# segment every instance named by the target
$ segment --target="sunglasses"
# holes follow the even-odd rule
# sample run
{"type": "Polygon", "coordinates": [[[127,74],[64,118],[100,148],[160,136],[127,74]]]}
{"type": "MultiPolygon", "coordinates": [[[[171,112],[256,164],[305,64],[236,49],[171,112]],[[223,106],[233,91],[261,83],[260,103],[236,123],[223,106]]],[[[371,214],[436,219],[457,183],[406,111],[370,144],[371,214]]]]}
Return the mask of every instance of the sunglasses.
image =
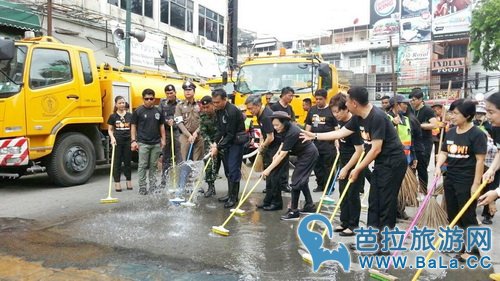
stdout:
{"type": "Polygon", "coordinates": [[[144,98],[144,100],[148,101],[152,101],[156,98],[144,98]]]}

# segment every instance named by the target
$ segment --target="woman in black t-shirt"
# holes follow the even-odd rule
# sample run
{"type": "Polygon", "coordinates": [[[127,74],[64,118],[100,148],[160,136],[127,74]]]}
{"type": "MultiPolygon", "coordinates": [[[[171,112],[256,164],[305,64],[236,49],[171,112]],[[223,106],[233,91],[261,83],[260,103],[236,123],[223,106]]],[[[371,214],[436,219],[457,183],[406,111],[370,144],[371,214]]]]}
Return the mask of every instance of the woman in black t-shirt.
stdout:
{"type": "Polygon", "coordinates": [[[308,186],[309,178],[313,169],[318,156],[318,152],[314,144],[310,141],[303,142],[300,138],[301,129],[297,126],[291,123],[291,118],[286,112],[280,111],[275,111],[271,117],[274,128],[278,134],[282,136],[283,141],[277,153],[274,155],[272,163],[262,172],[262,177],[267,177],[286,157],[289,153],[298,156],[292,176],[290,187],[292,188],[291,195],[291,206],[287,213],[280,218],[283,220],[298,220],[300,217],[300,212],[309,213],[314,213],[316,209],[308,186]],[[300,194],[301,190],[304,195],[306,201],[303,209],[299,211],[298,206],[300,194]]]}
{"type": "MultiPolygon", "coordinates": [[[[435,176],[440,176],[442,165],[447,161],[447,175],[444,181],[445,200],[446,200],[448,219],[453,220],[480,184],[484,168],[485,155],[487,151],[487,140],[485,134],[477,127],[473,125],[472,120],[475,114],[475,104],[469,100],[460,99],[455,101],[450,105],[451,121],[455,126],[448,131],[444,142],[443,142],[436,166],[435,176]]],[[[475,211],[477,203],[473,203],[462,216],[457,225],[465,230],[470,226],[478,225],[475,211]]],[[[470,253],[466,253],[463,246],[461,252],[455,257],[460,261],[464,262],[470,254],[479,255],[479,251],[476,247],[471,249],[470,253]]]]}
{"type": "Polygon", "coordinates": [[[122,96],[117,96],[115,99],[115,107],[114,113],[109,116],[108,121],[108,132],[112,145],[116,145],[115,150],[114,164],[112,173],[115,184],[115,189],[118,193],[122,191],[120,184],[120,177],[122,170],[126,180],[126,185],[128,190],[132,190],[131,177],[131,138],[130,127],[132,116],[132,114],[126,110],[127,104],[125,100],[122,96]],[[123,168],[121,167],[123,162],[123,168]]]}

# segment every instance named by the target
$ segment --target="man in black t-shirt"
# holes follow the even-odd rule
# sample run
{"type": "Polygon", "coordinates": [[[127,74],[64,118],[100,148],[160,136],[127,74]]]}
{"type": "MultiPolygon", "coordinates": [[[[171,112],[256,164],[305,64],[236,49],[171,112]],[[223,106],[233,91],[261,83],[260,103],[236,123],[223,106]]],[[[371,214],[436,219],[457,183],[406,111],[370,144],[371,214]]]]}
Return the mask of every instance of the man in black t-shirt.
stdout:
{"type": "Polygon", "coordinates": [[[424,105],[423,98],[423,91],[419,88],[414,88],[410,96],[412,108],[414,114],[420,123],[422,131],[422,141],[424,145],[424,152],[417,154],[417,169],[419,180],[421,184],[421,187],[424,192],[427,190],[428,178],[428,172],[427,170],[432,152],[433,143],[432,132],[433,129],[438,127],[438,121],[434,112],[430,107],[424,105]]]}
{"type": "Polygon", "coordinates": [[[158,161],[161,150],[165,145],[166,141],[166,137],[164,123],[164,117],[158,108],[154,106],[155,96],[155,92],[151,89],[145,89],[142,93],[144,104],[136,109],[133,113],[132,117],[131,138],[131,149],[134,151],[139,150],[138,169],[139,193],[144,196],[148,193],[147,186],[147,172],[149,179],[149,192],[156,190],[157,159],[158,161]]]}
{"type": "Polygon", "coordinates": [[[295,93],[293,89],[290,87],[285,87],[281,90],[280,99],[280,100],[276,103],[271,106],[272,111],[282,111],[288,113],[291,118],[292,122],[295,122],[295,114],[290,104],[293,99],[295,93]]]}
{"type": "MultiPolygon", "coordinates": [[[[274,129],[271,118],[273,111],[267,107],[263,107],[262,104],[260,95],[250,95],[246,100],[245,104],[248,110],[252,115],[257,117],[257,120],[264,140],[259,143],[259,153],[263,158],[264,168],[267,168],[271,164],[273,156],[275,155],[281,143],[281,139],[274,129]]],[[[266,179],[266,195],[262,204],[257,205],[258,208],[261,208],[267,211],[281,210],[283,205],[282,201],[280,185],[280,176],[283,172],[283,167],[287,166],[288,163],[281,163],[278,167],[274,169],[266,179]]]]}
{"type": "MultiPolygon", "coordinates": [[[[310,108],[310,109],[305,120],[305,130],[310,132],[317,133],[333,131],[338,124],[329,107],[327,104],[327,91],[323,89],[318,89],[315,93],[316,105],[310,108]]],[[[316,178],[317,186],[312,192],[322,192],[324,189],[327,182],[328,175],[332,167],[336,152],[335,146],[333,141],[321,141],[315,140],[314,143],[319,153],[319,157],[315,164],[314,171],[316,178]]]]}
{"type": "MultiPolygon", "coordinates": [[[[394,228],[396,223],[398,193],[406,171],[407,161],[403,151],[403,147],[394,128],[385,112],[368,102],[368,91],[362,87],[353,87],[348,91],[347,106],[350,112],[354,115],[348,123],[339,130],[326,133],[315,133],[306,132],[301,135],[306,139],[328,140],[345,138],[354,133],[359,132],[365,144],[365,151],[368,151],[362,161],[350,172],[349,179],[353,181],[357,180],[361,173],[371,162],[375,161],[371,182],[367,225],[381,230],[385,227],[394,228]]],[[[379,236],[379,243],[382,236],[379,236]]]]}

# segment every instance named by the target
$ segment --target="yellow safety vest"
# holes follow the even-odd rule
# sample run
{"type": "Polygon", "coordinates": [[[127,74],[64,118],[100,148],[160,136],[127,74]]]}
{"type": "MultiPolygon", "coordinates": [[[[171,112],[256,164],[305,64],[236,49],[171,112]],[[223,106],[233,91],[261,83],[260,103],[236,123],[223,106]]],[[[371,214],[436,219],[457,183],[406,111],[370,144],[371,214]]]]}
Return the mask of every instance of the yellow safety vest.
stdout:
{"type": "MultiPolygon", "coordinates": [[[[411,130],[410,121],[408,117],[404,117],[404,122],[403,124],[399,124],[396,126],[397,133],[402,143],[404,148],[404,152],[407,158],[408,164],[411,163],[411,149],[412,145],[411,130]]],[[[393,118],[391,115],[388,115],[392,123],[393,118]]]]}

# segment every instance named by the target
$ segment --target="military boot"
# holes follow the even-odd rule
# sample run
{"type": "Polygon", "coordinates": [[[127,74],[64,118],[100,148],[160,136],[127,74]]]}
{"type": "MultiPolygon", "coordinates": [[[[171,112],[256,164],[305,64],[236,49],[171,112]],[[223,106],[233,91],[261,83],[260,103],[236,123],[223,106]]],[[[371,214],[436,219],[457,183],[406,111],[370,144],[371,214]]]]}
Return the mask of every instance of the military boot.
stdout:
{"type": "Polygon", "coordinates": [[[233,182],[229,182],[229,187],[230,185],[229,192],[229,197],[228,201],[224,204],[224,208],[231,208],[236,205],[236,204],[238,200],[239,186],[239,182],[237,183],[233,182]]]}
{"type": "Polygon", "coordinates": [[[205,198],[211,197],[215,195],[216,195],[215,187],[213,182],[209,182],[208,184],[208,188],[204,195],[205,198]]]}

